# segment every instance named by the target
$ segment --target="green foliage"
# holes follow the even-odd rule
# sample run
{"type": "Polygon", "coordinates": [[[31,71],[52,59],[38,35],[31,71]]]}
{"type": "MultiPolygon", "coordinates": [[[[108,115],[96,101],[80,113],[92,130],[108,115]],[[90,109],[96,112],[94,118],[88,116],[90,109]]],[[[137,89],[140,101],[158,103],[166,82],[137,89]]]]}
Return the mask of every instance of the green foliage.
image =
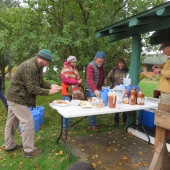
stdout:
{"type": "MultiPolygon", "coordinates": [[[[143,11],[151,7],[161,4],[163,0],[134,1],[136,0],[116,0],[112,1],[108,0],[105,1],[101,0],[71,0],[73,1],[53,0],[26,0],[23,2],[28,3],[26,7],[21,6],[10,8],[11,6],[3,4],[2,8],[0,10],[0,23],[1,27],[0,40],[0,54],[3,54],[0,62],[8,59],[9,70],[12,68],[11,65],[17,65],[37,53],[39,49],[45,48],[52,51],[54,56],[54,60],[48,70],[47,77],[48,79],[52,79],[58,82],[60,81],[53,70],[54,67],[58,68],[58,73],[64,62],[69,55],[75,55],[78,60],[77,66],[82,73],[89,62],[94,59],[95,53],[99,50],[106,52],[106,66],[105,73],[107,74],[111,67],[113,67],[117,58],[123,55],[127,60],[128,65],[131,57],[131,38],[114,43],[108,43],[108,37],[100,39],[96,39],[94,35],[95,31],[111,24],[119,21],[143,11]]],[[[143,35],[143,39],[147,39],[148,35],[143,35]]],[[[1,68],[6,68],[4,64],[1,68]]],[[[143,45],[148,46],[148,43],[143,45]]]]}

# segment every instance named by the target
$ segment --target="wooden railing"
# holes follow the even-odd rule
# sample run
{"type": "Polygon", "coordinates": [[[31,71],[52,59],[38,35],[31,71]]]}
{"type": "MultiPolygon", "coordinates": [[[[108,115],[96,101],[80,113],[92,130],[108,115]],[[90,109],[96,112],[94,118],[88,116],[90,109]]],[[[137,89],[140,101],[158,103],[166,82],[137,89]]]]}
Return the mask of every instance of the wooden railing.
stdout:
{"type": "Polygon", "coordinates": [[[149,168],[149,170],[170,170],[170,157],[167,148],[166,144],[167,140],[167,136],[168,132],[170,129],[170,105],[162,104],[164,103],[159,103],[158,106],[158,110],[155,111],[155,116],[154,123],[156,126],[155,142],[154,149],[154,155],[151,164],[149,168]]]}

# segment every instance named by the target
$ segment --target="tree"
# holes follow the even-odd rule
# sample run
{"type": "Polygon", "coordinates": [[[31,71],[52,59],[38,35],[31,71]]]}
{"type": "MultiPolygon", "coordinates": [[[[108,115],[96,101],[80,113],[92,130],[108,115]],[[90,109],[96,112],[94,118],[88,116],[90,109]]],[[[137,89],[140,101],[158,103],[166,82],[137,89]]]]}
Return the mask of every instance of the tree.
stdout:
{"type": "MultiPolygon", "coordinates": [[[[131,56],[131,38],[122,40],[114,43],[109,43],[107,38],[96,39],[93,33],[97,30],[113,23],[121,21],[127,17],[131,16],[162,3],[164,1],[158,0],[139,1],[131,0],[116,0],[112,1],[108,0],[56,0],[28,0],[23,1],[28,5],[25,7],[20,7],[6,8],[0,11],[0,22],[1,28],[1,37],[4,37],[2,42],[0,48],[4,53],[7,48],[9,50],[5,54],[9,54],[13,65],[17,65],[34,54],[40,49],[45,48],[53,52],[54,57],[54,61],[47,70],[46,78],[55,80],[58,83],[60,83],[60,78],[59,74],[64,62],[69,55],[75,55],[78,60],[77,66],[83,78],[84,76],[84,70],[88,63],[94,58],[95,54],[99,49],[106,53],[106,60],[105,64],[106,70],[106,74],[116,61],[119,56],[124,56],[129,63],[131,56]],[[57,72],[53,69],[57,67],[57,72]]],[[[144,40],[147,36],[143,35],[144,40]]]]}

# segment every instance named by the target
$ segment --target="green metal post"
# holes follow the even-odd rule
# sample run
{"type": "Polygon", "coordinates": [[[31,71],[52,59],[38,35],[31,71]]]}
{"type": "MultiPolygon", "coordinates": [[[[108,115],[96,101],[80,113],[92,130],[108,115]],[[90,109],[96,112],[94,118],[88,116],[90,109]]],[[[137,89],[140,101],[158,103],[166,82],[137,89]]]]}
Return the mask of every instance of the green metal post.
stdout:
{"type": "MultiPolygon", "coordinates": [[[[140,35],[135,35],[131,38],[133,38],[132,47],[132,55],[131,59],[130,66],[128,74],[130,75],[131,80],[131,84],[134,85],[138,85],[139,81],[139,75],[141,71],[140,66],[141,62],[140,64],[140,56],[142,49],[141,39],[140,35]]],[[[135,125],[136,123],[136,118],[137,112],[135,111],[130,111],[132,112],[128,112],[127,121],[126,125],[128,126],[129,125],[133,122],[135,125]]],[[[131,127],[133,127],[132,125],[131,127]]]]}

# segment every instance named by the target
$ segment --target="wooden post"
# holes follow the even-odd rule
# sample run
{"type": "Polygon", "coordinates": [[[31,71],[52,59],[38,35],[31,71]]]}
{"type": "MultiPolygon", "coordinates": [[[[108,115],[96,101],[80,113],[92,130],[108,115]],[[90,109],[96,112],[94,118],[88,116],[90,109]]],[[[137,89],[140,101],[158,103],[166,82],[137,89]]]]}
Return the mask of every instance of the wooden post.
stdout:
{"type": "Polygon", "coordinates": [[[167,133],[169,129],[170,131],[170,106],[165,104],[159,103],[158,106],[158,110],[156,110],[155,115],[154,123],[156,126],[155,142],[154,149],[154,155],[151,164],[149,168],[149,170],[170,170],[170,159],[166,144],[167,138],[167,133]]]}

